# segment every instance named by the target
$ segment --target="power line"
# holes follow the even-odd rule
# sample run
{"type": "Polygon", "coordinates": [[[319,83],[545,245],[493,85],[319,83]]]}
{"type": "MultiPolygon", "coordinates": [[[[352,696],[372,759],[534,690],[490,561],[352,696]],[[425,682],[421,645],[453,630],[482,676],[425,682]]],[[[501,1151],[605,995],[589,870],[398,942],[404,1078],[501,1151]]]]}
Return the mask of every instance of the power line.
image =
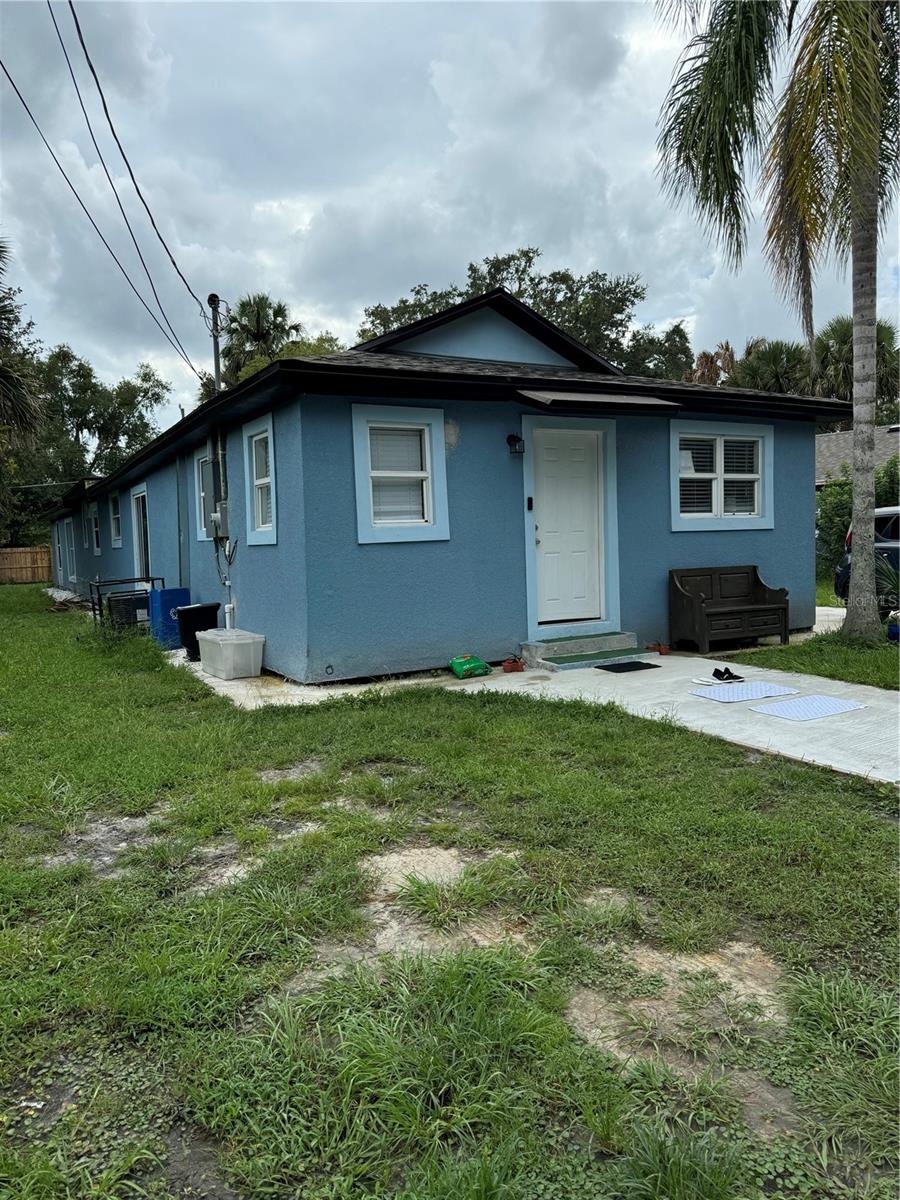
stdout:
{"type": "Polygon", "coordinates": [[[200,375],[194,367],[162,304],[152,277],[122,203],[94,133],[70,59],[52,8],[51,1],[47,0],[47,5],[69,72],[90,137],[127,229],[161,315],[184,357],[196,374],[200,375]]]}
{"type": "MultiPolygon", "coordinates": [[[[87,217],[98,236],[126,280],[129,286],[168,342],[180,357],[184,357],[178,347],[158,319],[134,284],[125,268],[103,234],[62,165],[9,71],[4,62],[0,58],[0,66],[47,150],[71,191],[77,202],[87,217]]],[[[189,360],[185,360],[193,371],[200,376],[189,360]]]]}
{"type": "Polygon", "coordinates": [[[146,212],[151,224],[173,267],[192,297],[198,305],[204,321],[209,325],[209,321],[203,303],[193,290],[181,270],[171,250],[160,232],[149,206],[139,186],[126,153],[113,123],[99,78],[88,51],[74,4],[69,0],[69,6],[83,52],[98,91],[108,125],[127,169],[136,192],[146,212]]]}

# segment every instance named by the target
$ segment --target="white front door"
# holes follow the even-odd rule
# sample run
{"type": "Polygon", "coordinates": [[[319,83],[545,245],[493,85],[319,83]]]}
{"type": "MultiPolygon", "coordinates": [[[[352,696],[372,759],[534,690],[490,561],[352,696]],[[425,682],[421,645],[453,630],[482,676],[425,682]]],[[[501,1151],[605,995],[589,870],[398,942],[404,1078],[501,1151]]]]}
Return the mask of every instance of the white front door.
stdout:
{"type": "Polygon", "coordinates": [[[537,568],[539,624],[597,619],[601,618],[600,434],[596,432],[568,429],[538,429],[534,433],[535,479],[534,512],[537,568]]]}

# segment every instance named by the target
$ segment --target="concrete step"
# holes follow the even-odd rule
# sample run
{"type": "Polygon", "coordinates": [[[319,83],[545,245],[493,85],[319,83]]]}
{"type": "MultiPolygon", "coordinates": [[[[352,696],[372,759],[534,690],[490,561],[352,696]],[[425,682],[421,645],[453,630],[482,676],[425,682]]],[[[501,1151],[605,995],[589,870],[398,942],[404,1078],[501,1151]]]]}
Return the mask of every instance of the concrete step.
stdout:
{"type": "Polygon", "coordinates": [[[633,661],[650,658],[651,654],[647,652],[634,652],[609,650],[590,655],[551,656],[538,661],[535,665],[549,671],[580,669],[633,661]]]}
{"type": "Polygon", "coordinates": [[[529,666],[537,666],[553,660],[564,662],[586,659],[617,652],[621,653],[636,650],[637,643],[633,633],[614,632],[606,634],[574,636],[522,643],[522,654],[529,666]]]}

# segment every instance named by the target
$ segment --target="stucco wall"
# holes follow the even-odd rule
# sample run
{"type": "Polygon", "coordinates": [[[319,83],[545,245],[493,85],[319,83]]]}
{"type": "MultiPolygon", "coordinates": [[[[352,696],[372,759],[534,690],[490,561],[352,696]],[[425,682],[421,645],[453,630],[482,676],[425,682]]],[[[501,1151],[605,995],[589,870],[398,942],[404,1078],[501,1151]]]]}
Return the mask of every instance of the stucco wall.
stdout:
{"type": "MultiPolygon", "coordinates": [[[[309,597],[309,679],[350,677],[441,666],[454,654],[473,651],[494,660],[516,650],[527,635],[525,596],[525,534],[522,460],[509,455],[505,435],[521,428],[521,415],[511,406],[464,403],[443,406],[448,427],[447,472],[451,540],[444,542],[357,544],[350,411],[351,400],[306,398],[303,408],[309,597]]],[[[618,512],[622,629],[636,633],[640,643],[668,638],[667,575],[673,567],[757,563],[766,582],[791,590],[791,625],[804,628],[814,622],[814,427],[810,424],[775,422],[775,529],[672,532],[670,505],[669,422],[663,418],[635,417],[617,420],[618,512]]]]}
{"type": "Polygon", "coordinates": [[[520,328],[491,310],[482,309],[438,328],[400,343],[391,349],[397,353],[414,353],[481,358],[509,362],[538,363],[572,367],[572,363],[520,328]]]}
{"type": "MultiPolygon", "coordinates": [[[[306,667],[306,646],[303,493],[299,403],[282,406],[274,415],[274,451],[277,489],[278,543],[272,546],[248,546],[246,537],[244,476],[240,425],[227,432],[226,454],[230,507],[230,533],[239,545],[231,572],[238,626],[266,634],[264,666],[294,678],[304,678],[306,667]]],[[[122,548],[112,549],[107,495],[98,496],[102,552],[98,557],[82,546],[80,514],[75,514],[77,584],[63,578],[60,585],[89,595],[89,580],[134,576],[134,560],[131,491],[142,483],[147,487],[151,573],[164,576],[166,585],[190,587],[192,602],[221,602],[220,625],[224,624],[225,592],[216,569],[213,542],[197,538],[194,448],[177,460],[120,489],[122,521],[122,548]]]]}
{"type": "MultiPolygon", "coordinates": [[[[231,537],[239,543],[232,573],[238,626],[266,634],[265,666],[296,679],[350,678],[443,666],[454,653],[474,652],[494,661],[514,651],[527,636],[523,464],[507,450],[506,435],[521,431],[521,412],[515,406],[462,401],[444,404],[450,541],[358,544],[357,535],[350,398],[306,397],[274,411],[274,454],[277,492],[277,545],[250,546],[246,539],[242,435],[239,426],[227,434],[231,537]]],[[[664,418],[630,417],[617,420],[618,512],[622,629],[635,632],[641,642],[668,637],[667,574],[671,567],[757,563],[766,582],[790,588],[792,627],[806,627],[814,622],[814,426],[805,423],[775,422],[775,529],[719,532],[672,532],[670,514],[669,422],[664,418]]],[[[212,543],[196,539],[193,450],[147,478],[152,570],[172,585],[190,586],[194,601],[226,600],[215,570],[212,543]],[[179,554],[179,479],[183,540],[179,554]]],[[[133,575],[131,486],[121,489],[123,547],[111,550],[107,498],[100,496],[101,557],[82,547],[80,517],[74,518],[80,590],[86,592],[89,578],[133,575]]]]}
{"type": "MultiPolygon", "coordinates": [[[[362,676],[442,665],[455,653],[476,652],[494,660],[516,650],[526,622],[521,461],[510,456],[505,437],[520,427],[519,417],[510,405],[450,404],[444,405],[450,541],[358,545],[350,408],[353,400],[307,397],[303,405],[303,423],[309,610],[309,674],[314,679],[362,676]]],[[[421,407],[435,407],[423,399],[421,407]]]]}

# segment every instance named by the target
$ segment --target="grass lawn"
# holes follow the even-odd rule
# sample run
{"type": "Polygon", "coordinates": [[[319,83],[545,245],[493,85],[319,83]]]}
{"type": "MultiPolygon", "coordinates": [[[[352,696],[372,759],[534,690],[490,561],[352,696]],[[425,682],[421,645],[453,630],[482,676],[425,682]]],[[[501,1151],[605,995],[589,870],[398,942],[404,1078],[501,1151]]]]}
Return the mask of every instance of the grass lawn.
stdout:
{"type": "Polygon", "coordinates": [[[745,1200],[893,1196],[896,1167],[896,837],[891,790],[601,707],[417,688],[302,707],[238,712],[142,639],[98,639],[81,615],[52,613],[39,588],[2,587],[0,603],[0,1195],[42,1200],[94,1197],[331,1200],[745,1200]]]}
{"type": "Polygon", "coordinates": [[[728,660],[766,668],[800,672],[855,683],[867,684],[887,689],[898,689],[900,685],[900,653],[896,644],[885,643],[875,646],[861,646],[842,636],[840,632],[819,634],[807,640],[786,646],[768,646],[727,654],[728,660]]]}
{"type": "Polygon", "coordinates": [[[833,572],[830,575],[818,577],[816,581],[816,605],[822,607],[843,607],[843,602],[834,594],[834,581],[833,572]]]}

